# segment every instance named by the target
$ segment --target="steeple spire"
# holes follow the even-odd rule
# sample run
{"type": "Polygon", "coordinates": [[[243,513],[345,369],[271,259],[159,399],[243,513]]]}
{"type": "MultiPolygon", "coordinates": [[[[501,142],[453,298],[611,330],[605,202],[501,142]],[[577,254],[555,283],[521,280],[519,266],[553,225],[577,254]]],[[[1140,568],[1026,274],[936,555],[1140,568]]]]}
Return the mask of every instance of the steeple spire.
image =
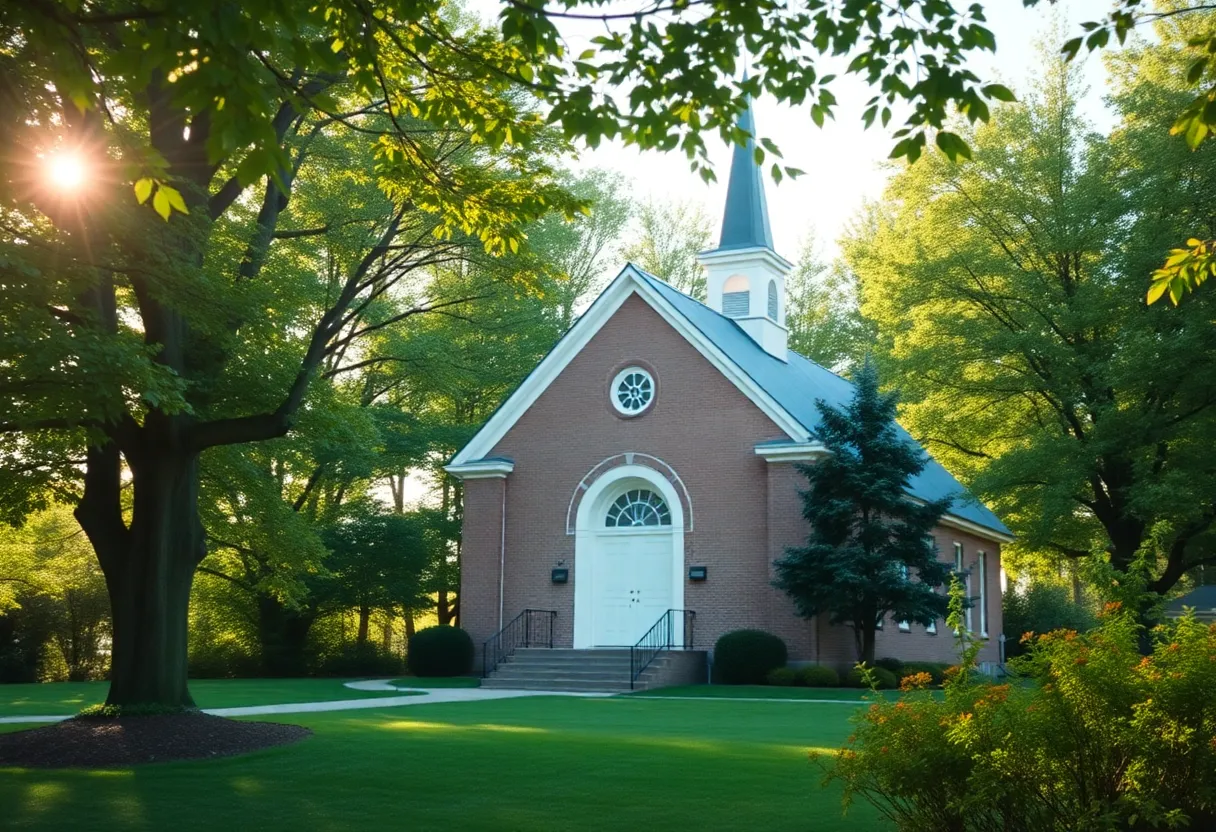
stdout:
{"type": "Polygon", "coordinates": [[[737,125],[750,135],[745,144],[734,148],[729,178],[719,248],[698,254],[698,261],[706,270],[707,302],[711,308],[732,319],[769,354],[781,361],[788,361],[785,280],[793,266],[774,251],[761,169],[755,162],[755,127],[750,97],[737,125]]]}
{"type": "Polygon", "coordinates": [[[755,128],[750,97],[737,125],[750,135],[744,145],[734,146],[719,246],[719,250],[756,247],[773,248],[761,168],[754,161],[755,141],[755,128]]]}

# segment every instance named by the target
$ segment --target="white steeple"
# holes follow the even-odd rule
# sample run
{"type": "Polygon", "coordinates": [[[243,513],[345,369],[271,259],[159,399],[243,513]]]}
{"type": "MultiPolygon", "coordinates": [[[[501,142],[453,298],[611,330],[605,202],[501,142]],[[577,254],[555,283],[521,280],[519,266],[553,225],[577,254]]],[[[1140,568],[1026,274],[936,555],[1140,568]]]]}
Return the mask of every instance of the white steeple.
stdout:
{"type": "Polygon", "coordinates": [[[698,255],[698,260],[707,271],[708,306],[731,318],[771,355],[783,361],[788,360],[785,280],[793,266],[773,250],[761,170],[754,160],[754,122],[750,102],[739,120],[739,127],[749,134],[746,145],[734,147],[719,247],[698,255]]]}

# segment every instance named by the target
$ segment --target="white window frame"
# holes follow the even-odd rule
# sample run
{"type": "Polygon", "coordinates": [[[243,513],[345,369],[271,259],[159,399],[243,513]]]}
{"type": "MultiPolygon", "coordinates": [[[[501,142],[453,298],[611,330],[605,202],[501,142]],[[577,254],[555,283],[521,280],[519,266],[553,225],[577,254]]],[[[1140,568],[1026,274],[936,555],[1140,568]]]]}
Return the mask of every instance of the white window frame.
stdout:
{"type": "MultiPolygon", "coordinates": [[[[902,620],[898,622],[898,630],[901,632],[910,632],[910,622],[906,620],[902,620]]],[[[909,579],[909,570],[906,563],[900,563],[900,569],[902,578],[907,582],[909,579]]]]}
{"type": "Polygon", "coordinates": [[[965,596],[969,603],[965,611],[965,626],[968,632],[973,632],[973,608],[970,603],[971,597],[971,576],[969,570],[964,569],[964,560],[965,556],[963,544],[958,541],[953,541],[954,552],[955,556],[955,571],[964,575],[964,588],[965,596]]]}
{"type": "Polygon", "coordinates": [[[977,554],[977,562],[979,585],[979,613],[980,635],[983,639],[988,639],[987,588],[987,553],[980,550],[977,554]]]}
{"type": "Polygon", "coordinates": [[[610,395],[612,404],[616,411],[622,415],[631,417],[639,415],[645,412],[653,405],[657,392],[657,387],[653,374],[641,366],[630,366],[617,373],[611,382],[610,395]],[[649,398],[639,407],[635,409],[628,408],[619,398],[619,388],[629,375],[640,374],[649,384],[649,398]]]}
{"type": "MultiPolygon", "coordinates": [[[[936,538],[931,534],[927,536],[930,544],[933,548],[936,559],[940,557],[936,538]]],[[[936,635],[937,631],[936,618],[925,627],[926,633],[936,635]]],[[[933,586],[932,591],[936,594],[937,592],[937,588],[933,586]]]]}

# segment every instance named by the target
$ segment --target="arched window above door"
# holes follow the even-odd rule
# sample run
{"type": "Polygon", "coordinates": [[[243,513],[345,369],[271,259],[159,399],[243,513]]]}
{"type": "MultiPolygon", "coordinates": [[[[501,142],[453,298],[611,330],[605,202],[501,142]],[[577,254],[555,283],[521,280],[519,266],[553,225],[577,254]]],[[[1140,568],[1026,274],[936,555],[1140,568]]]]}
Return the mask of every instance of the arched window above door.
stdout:
{"type": "Polygon", "coordinates": [[[609,507],[604,525],[609,528],[653,527],[672,526],[670,511],[664,500],[655,492],[645,489],[634,489],[621,494],[609,507]]]}

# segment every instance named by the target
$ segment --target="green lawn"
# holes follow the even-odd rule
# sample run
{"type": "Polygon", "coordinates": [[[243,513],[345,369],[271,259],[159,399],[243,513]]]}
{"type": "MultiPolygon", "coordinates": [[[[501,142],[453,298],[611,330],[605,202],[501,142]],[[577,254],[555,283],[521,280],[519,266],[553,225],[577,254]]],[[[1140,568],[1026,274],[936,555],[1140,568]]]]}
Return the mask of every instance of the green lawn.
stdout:
{"type": "Polygon", "coordinates": [[[454,703],[282,717],[313,728],[316,735],[297,745],[224,760],[155,765],[101,772],[0,769],[0,800],[7,829],[341,830],[348,829],[471,830],[736,830],[865,831],[887,829],[869,807],[856,806],[846,819],[841,816],[838,791],[820,788],[821,772],[808,758],[808,750],[830,752],[846,740],[850,710],[836,705],[733,702],[709,699],[697,702],[628,697],[597,699],[539,697],[470,703],[454,703]]]}
{"type": "MultiPolygon", "coordinates": [[[[190,688],[197,704],[203,708],[216,708],[353,699],[374,696],[400,696],[400,692],[364,692],[345,688],[341,679],[212,679],[191,681],[190,688]]],[[[104,702],[108,687],[107,682],[40,684],[0,684],[0,716],[72,714],[87,706],[104,702]]]]}
{"type": "Polygon", "coordinates": [[[409,687],[425,689],[442,688],[480,688],[481,678],[462,676],[460,677],[433,677],[429,678],[411,677],[400,678],[392,680],[391,684],[401,687],[409,687]]]}
{"type": "Polygon", "coordinates": [[[668,687],[628,694],[633,697],[685,697],[735,699],[789,699],[794,700],[809,699],[853,701],[861,701],[868,690],[849,688],[816,688],[755,685],[694,685],[690,686],[668,687]]]}

